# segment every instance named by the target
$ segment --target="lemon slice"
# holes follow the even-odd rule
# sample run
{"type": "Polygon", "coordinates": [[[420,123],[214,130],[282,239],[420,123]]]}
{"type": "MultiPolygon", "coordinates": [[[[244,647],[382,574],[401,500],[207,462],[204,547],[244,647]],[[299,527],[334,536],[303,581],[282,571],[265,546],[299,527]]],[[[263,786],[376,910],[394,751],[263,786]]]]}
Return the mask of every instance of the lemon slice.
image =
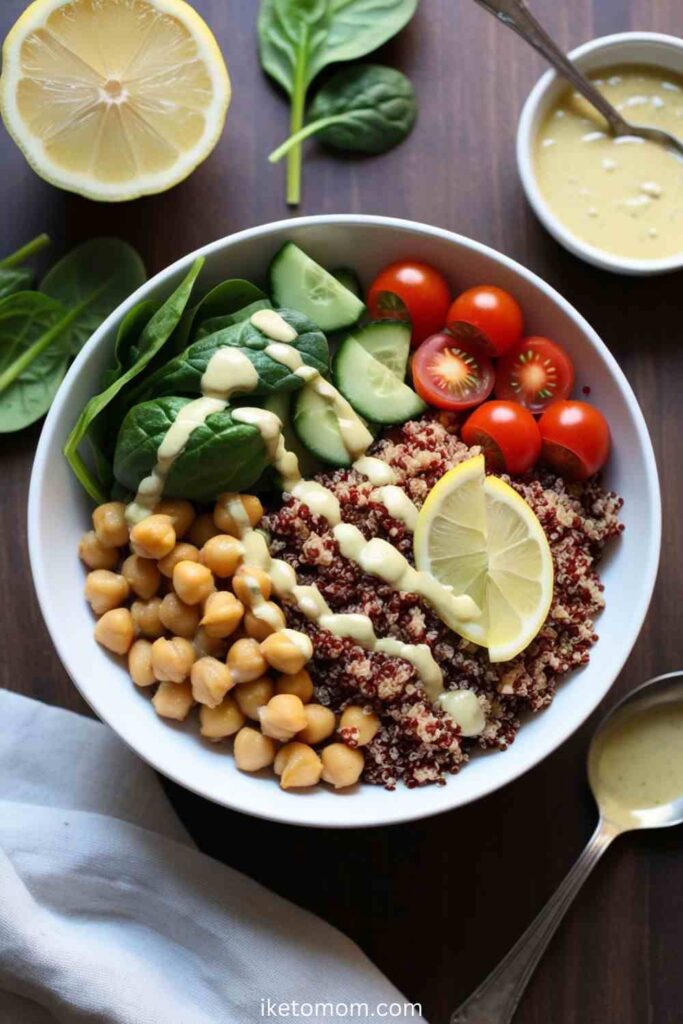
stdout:
{"type": "Polygon", "coordinates": [[[208,26],[185,0],[35,0],[13,26],[5,41],[0,86],[0,108],[7,129],[39,175],[55,185],[95,200],[120,201],[166,190],[186,178],[213,149],[223,129],[231,93],[230,82],[222,54],[208,26]]]}
{"type": "Polygon", "coordinates": [[[443,584],[451,586],[456,594],[468,594],[482,609],[482,618],[460,624],[457,631],[466,639],[488,648],[491,662],[508,661],[525,649],[540,630],[548,614],[553,592],[553,564],[547,538],[533,510],[515,490],[498,478],[485,475],[484,456],[477,456],[454,467],[432,489],[419,514],[414,538],[415,558],[418,569],[430,572],[443,584]]]}

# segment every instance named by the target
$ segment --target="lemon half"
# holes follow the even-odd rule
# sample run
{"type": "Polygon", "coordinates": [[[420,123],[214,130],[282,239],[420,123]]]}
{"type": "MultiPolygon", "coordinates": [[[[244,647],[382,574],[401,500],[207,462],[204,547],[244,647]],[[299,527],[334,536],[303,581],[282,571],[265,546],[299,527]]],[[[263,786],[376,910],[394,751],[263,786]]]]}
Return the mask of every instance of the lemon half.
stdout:
{"type": "Polygon", "coordinates": [[[95,200],[121,201],[166,190],[186,178],[213,149],[222,132],[231,95],[230,80],[219,46],[205,22],[185,0],[35,0],[13,26],[3,46],[3,69],[0,81],[0,107],[5,125],[37,173],[53,184],[95,200]]]}
{"type": "Polygon", "coordinates": [[[533,510],[515,490],[497,477],[485,475],[484,456],[476,456],[454,467],[432,489],[419,514],[414,538],[415,558],[418,569],[430,572],[442,583],[453,587],[455,594],[468,594],[482,609],[482,618],[459,625],[458,632],[468,640],[488,648],[491,662],[503,662],[514,658],[535,638],[547,616],[553,596],[553,562],[547,538],[533,510]]]}

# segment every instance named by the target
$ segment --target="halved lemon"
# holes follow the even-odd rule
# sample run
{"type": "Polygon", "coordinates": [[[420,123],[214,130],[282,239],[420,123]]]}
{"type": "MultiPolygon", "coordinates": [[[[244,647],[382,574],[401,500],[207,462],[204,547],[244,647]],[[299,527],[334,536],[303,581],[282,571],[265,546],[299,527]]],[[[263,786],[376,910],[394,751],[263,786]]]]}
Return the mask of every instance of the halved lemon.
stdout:
{"type": "Polygon", "coordinates": [[[121,201],[167,190],[188,176],[212,151],[222,132],[231,94],[230,80],[219,46],[205,22],[185,0],[35,0],[13,26],[3,45],[3,68],[0,80],[0,107],[5,125],[37,173],[54,185],[96,200],[121,201]]]}
{"type": "Polygon", "coordinates": [[[485,476],[484,456],[476,456],[456,466],[442,477],[429,494],[419,514],[414,539],[415,558],[418,569],[430,572],[442,583],[451,586],[456,594],[468,594],[482,609],[482,618],[460,624],[457,631],[466,639],[488,648],[491,662],[508,661],[525,649],[540,630],[548,614],[553,594],[553,564],[547,538],[533,510],[515,490],[497,477],[485,476]]]}

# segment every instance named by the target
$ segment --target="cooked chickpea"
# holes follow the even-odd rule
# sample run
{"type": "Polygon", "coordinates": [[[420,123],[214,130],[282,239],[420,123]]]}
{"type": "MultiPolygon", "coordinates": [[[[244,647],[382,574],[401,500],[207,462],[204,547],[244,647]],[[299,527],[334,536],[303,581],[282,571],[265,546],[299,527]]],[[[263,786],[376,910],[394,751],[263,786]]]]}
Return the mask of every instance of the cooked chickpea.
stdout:
{"type": "Polygon", "coordinates": [[[201,624],[210,638],[223,638],[231,636],[240,624],[244,613],[244,608],[240,601],[232,593],[225,591],[218,591],[209,595],[204,606],[204,614],[201,620],[201,624]]]}
{"type": "Polygon", "coordinates": [[[177,683],[168,681],[162,681],[157,689],[152,702],[158,714],[163,717],[181,721],[186,718],[194,703],[190,682],[177,683]]]}
{"type": "Polygon", "coordinates": [[[101,615],[110,610],[121,606],[127,600],[130,590],[128,583],[123,576],[107,570],[94,570],[87,575],[85,587],[85,595],[95,614],[101,615]]]}
{"type": "Polygon", "coordinates": [[[322,776],[323,781],[330,783],[336,789],[344,788],[353,785],[358,782],[364,767],[364,757],[360,750],[350,748],[343,743],[333,743],[323,749],[321,756],[323,765],[322,776]]]}
{"type": "Polygon", "coordinates": [[[169,516],[155,514],[147,517],[133,527],[130,533],[130,544],[133,552],[141,557],[158,560],[164,557],[176,546],[176,535],[169,516]]]}
{"type": "Polygon", "coordinates": [[[280,785],[284,789],[310,787],[316,785],[320,779],[323,767],[321,760],[315,751],[307,744],[296,741],[287,744],[278,751],[275,759],[274,770],[280,777],[280,785]]]}
{"type": "Polygon", "coordinates": [[[307,724],[297,735],[297,739],[305,743],[313,745],[318,744],[333,734],[337,722],[334,713],[328,708],[318,704],[307,704],[304,708],[307,724]]]}
{"type": "Polygon", "coordinates": [[[210,569],[216,577],[223,579],[233,576],[243,556],[244,550],[240,541],[236,538],[226,534],[218,534],[208,540],[201,550],[200,555],[200,561],[210,569]]]}
{"type": "Polygon", "coordinates": [[[192,666],[196,658],[196,653],[192,644],[183,637],[176,636],[170,639],[162,638],[157,639],[152,646],[152,664],[155,677],[160,680],[180,683],[187,679],[190,674],[192,666]]]}
{"type": "Polygon", "coordinates": [[[264,512],[263,507],[258,497],[251,495],[240,495],[233,493],[225,493],[218,496],[214,511],[214,521],[216,526],[225,533],[239,537],[247,524],[253,528],[260,522],[264,512]],[[237,522],[233,514],[239,507],[237,502],[241,503],[243,513],[237,517],[241,522],[237,522]]]}
{"type": "Polygon", "coordinates": [[[187,540],[200,549],[213,537],[217,536],[220,532],[214,521],[212,513],[204,513],[196,517],[188,532],[187,540]]]}
{"type": "Polygon", "coordinates": [[[97,537],[102,546],[110,548],[115,547],[120,547],[128,543],[129,532],[125,517],[125,505],[121,502],[108,502],[97,507],[92,514],[93,525],[97,537]]]}
{"type": "Polygon", "coordinates": [[[79,546],[79,557],[90,570],[103,569],[111,570],[117,565],[119,554],[117,549],[102,545],[93,529],[83,534],[79,546]]]}
{"type": "Polygon", "coordinates": [[[162,636],[164,629],[164,625],[161,619],[162,598],[154,597],[147,601],[134,601],[131,607],[131,613],[135,627],[136,633],[146,637],[155,638],[162,636]]]}
{"type": "Polygon", "coordinates": [[[278,694],[283,693],[289,693],[294,694],[299,697],[304,704],[308,703],[314,695],[314,686],[310,675],[307,670],[302,668],[298,672],[291,674],[282,674],[277,677],[276,682],[276,691],[278,694]]]}
{"type": "Polygon", "coordinates": [[[267,664],[257,641],[252,638],[245,638],[235,641],[228,652],[227,663],[237,683],[245,683],[256,679],[263,675],[267,668],[267,664]]]}
{"type": "Polygon", "coordinates": [[[157,566],[153,560],[143,558],[132,553],[122,564],[121,573],[127,581],[132,591],[139,597],[147,600],[155,595],[159,587],[161,579],[157,566]]]}
{"type": "Polygon", "coordinates": [[[269,736],[282,742],[286,742],[299,732],[306,727],[307,720],[304,710],[304,706],[300,699],[294,695],[286,694],[274,695],[266,705],[259,707],[258,714],[263,734],[269,736]]]}
{"type": "Polygon", "coordinates": [[[159,617],[164,627],[178,636],[188,639],[192,639],[199,625],[200,619],[200,612],[197,607],[186,604],[174,593],[167,593],[161,602],[159,613],[159,617]]]}
{"type": "Polygon", "coordinates": [[[291,674],[299,672],[312,656],[312,644],[309,638],[304,634],[291,629],[284,629],[267,637],[261,644],[261,651],[268,664],[280,672],[291,674]]]}
{"type": "Polygon", "coordinates": [[[250,607],[253,601],[254,593],[259,591],[265,601],[270,598],[272,591],[272,582],[269,576],[262,570],[255,567],[242,565],[238,568],[233,577],[232,583],[233,591],[246,607],[250,607]]]}
{"type": "Polygon", "coordinates": [[[169,516],[175,532],[178,538],[184,537],[195,521],[195,511],[193,505],[189,501],[178,499],[168,499],[160,502],[154,509],[154,513],[169,516]]]}
{"type": "Polygon", "coordinates": [[[96,641],[112,652],[120,655],[127,654],[133,642],[135,634],[135,629],[131,612],[125,608],[116,608],[104,613],[97,623],[94,634],[96,641]]]}
{"type": "Polygon", "coordinates": [[[255,772],[272,764],[275,758],[276,750],[276,744],[272,739],[263,735],[259,730],[246,726],[237,733],[234,743],[234,754],[236,766],[242,771],[255,772]]]}
{"type": "Polygon", "coordinates": [[[224,639],[210,637],[207,633],[204,627],[200,626],[197,630],[192,639],[193,644],[199,657],[208,656],[218,658],[224,661],[227,655],[228,645],[224,639]]]}
{"type": "Polygon", "coordinates": [[[352,746],[364,746],[371,742],[380,727],[379,717],[372,711],[367,712],[360,706],[348,706],[341,715],[339,731],[354,730],[351,734],[345,737],[352,746]]]}
{"type": "Polygon", "coordinates": [[[233,697],[229,695],[216,707],[209,707],[203,704],[200,708],[200,727],[201,735],[213,742],[219,741],[233,735],[241,729],[246,720],[233,697]]]}
{"type": "Polygon", "coordinates": [[[274,695],[274,687],[272,682],[267,676],[263,676],[248,683],[240,684],[234,691],[234,697],[240,709],[247,717],[259,721],[259,709],[267,704],[274,695]]]}
{"type": "Polygon", "coordinates": [[[246,613],[244,619],[244,627],[247,635],[260,642],[272,633],[282,629],[287,625],[284,613],[278,605],[271,601],[267,601],[255,611],[250,609],[246,613]]]}
{"type": "Polygon", "coordinates": [[[128,653],[128,666],[131,677],[136,686],[143,687],[149,686],[157,681],[152,666],[152,644],[148,640],[138,639],[133,644],[128,653]]]}
{"type": "Polygon", "coordinates": [[[214,579],[210,570],[197,562],[191,561],[180,561],[173,570],[173,586],[179,598],[185,603],[191,605],[197,605],[203,602],[215,589],[214,579]]]}
{"type": "Polygon", "coordinates": [[[207,656],[195,661],[191,669],[191,681],[194,700],[209,707],[215,707],[219,705],[227,693],[235,684],[230,671],[224,663],[215,658],[207,656]]]}
{"type": "Polygon", "coordinates": [[[199,562],[199,549],[195,546],[186,542],[182,542],[177,544],[170,553],[158,561],[158,567],[161,573],[168,578],[172,578],[174,571],[176,565],[183,561],[195,562],[199,562]]]}

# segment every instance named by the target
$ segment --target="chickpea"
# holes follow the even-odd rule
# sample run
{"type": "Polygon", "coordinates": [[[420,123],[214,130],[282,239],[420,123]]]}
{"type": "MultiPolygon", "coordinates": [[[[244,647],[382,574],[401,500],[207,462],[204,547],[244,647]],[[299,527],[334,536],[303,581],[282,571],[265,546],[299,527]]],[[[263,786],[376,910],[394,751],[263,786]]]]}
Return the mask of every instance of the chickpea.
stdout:
{"type": "Polygon", "coordinates": [[[213,537],[217,536],[220,532],[215,524],[211,513],[204,513],[197,516],[189,530],[187,539],[193,544],[200,549],[213,537]]]}
{"type": "Polygon", "coordinates": [[[333,734],[337,722],[334,713],[328,708],[318,704],[310,704],[303,707],[307,722],[304,729],[300,730],[297,735],[297,739],[305,743],[313,745],[318,744],[333,734]]]}
{"type": "Polygon", "coordinates": [[[160,574],[156,564],[153,560],[142,558],[132,553],[122,564],[121,573],[127,581],[132,591],[139,597],[148,600],[156,594],[160,584],[160,574]]]}
{"type": "Polygon", "coordinates": [[[243,555],[243,546],[237,538],[224,534],[219,534],[210,538],[201,549],[200,560],[205,565],[219,578],[228,578],[233,576],[243,555]]]}
{"type": "Polygon", "coordinates": [[[271,738],[263,736],[261,732],[245,725],[237,734],[234,743],[234,754],[236,766],[242,771],[255,772],[272,764],[275,758],[276,750],[276,744],[271,738]]]}
{"type": "Polygon", "coordinates": [[[273,696],[266,705],[259,708],[258,713],[262,731],[265,735],[286,743],[297,733],[306,727],[307,721],[302,702],[294,695],[282,694],[273,696]]]}
{"type": "Polygon", "coordinates": [[[158,560],[164,557],[176,546],[176,535],[169,516],[165,515],[150,515],[134,526],[130,533],[130,544],[133,552],[141,557],[158,560]]]}
{"type": "Polygon", "coordinates": [[[199,549],[195,546],[188,543],[182,542],[177,544],[170,553],[158,561],[158,567],[161,573],[171,579],[176,565],[183,561],[199,562],[199,549]]]}
{"type": "Polygon", "coordinates": [[[321,756],[323,765],[322,776],[323,781],[330,783],[337,789],[348,787],[358,782],[364,767],[364,757],[361,751],[350,748],[343,743],[333,743],[323,749],[321,756]]]}
{"type": "Polygon", "coordinates": [[[228,645],[224,639],[210,637],[207,633],[205,628],[200,626],[197,630],[192,639],[193,644],[199,657],[209,656],[217,658],[224,661],[227,654],[228,645]]]}
{"type": "Polygon", "coordinates": [[[258,589],[265,600],[270,598],[272,591],[272,582],[269,576],[262,570],[256,567],[242,565],[238,568],[233,577],[232,583],[233,591],[246,607],[250,607],[253,602],[254,592],[258,589]]]}
{"type": "Polygon", "coordinates": [[[159,617],[164,627],[173,633],[187,639],[192,639],[199,625],[200,617],[200,612],[198,608],[186,604],[174,593],[167,593],[161,602],[159,613],[159,617]]]}
{"type": "Polygon", "coordinates": [[[272,681],[265,675],[255,680],[237,686],[234,692],[234,696],[240,709],[247,717],[259,721],[259,709],[267,704],[274,695],[274,689],[272,681]]]}
{"type": "Polygon", "coordinates": [[[314,686],[310,675],[306,669],[301,669],[297,672],[289,675],[285,674],[279,675],[276,680],[276,691],[278,694],[283,693],[289,693],[294,694],[299,697],[304,704],[308,703],[314,695],[314,686]]]}
{"type": "Polygon", "coordinates": [[[92,530],[83,534],[79,546],[79,557],[90,570],[103,569],[111,570],[117,565],[119,554],[117,549],[103,546],[97,537],[96,532],[92,530]]]}
{"type": "Polygon", "coordinates": [[[233,697],[228,695],[217,707],[209,707],[203,704],[200,708],[200,727],[201,735],[213,742],[216,742],[233,735],[241,729],[246,720],[233,697]]]}
{"type": "Polygon", "coordinates": [[[108,570],[94,570],[88,574],[85,586],[85,595],[95,614],[101,615],[110,610],[121,606],[128,598],[130,589],[128,583],[124,577],[108,570]]]}
{"type": "Polygon", "coordinates": [[[178,562],[173,571],[173,587],[179,598],[188,605],[197,605],[203,602],[215,589],[214,577],[208,568],[196,562],[187,560],[178,562]]]}
{"type": "Polygon", "coordinates": [[[201,624],[210,638],[223,638],[232,635],[242,620],[244,608],[240,601],[231,593],[226,591],[218,591],[209,595],[204,606],[204,613],[201,624]]]}
{"type": "Polygon", "coordinates": [[[154,597],[147,601],[134,601],[131,607],[131,611],[136,633],[146,637],[157,638],[163,635],[164,627],[160,617],[162,602],[161,597],[154,597]]]}
{"type": "Polygon", "coordinates": [[[128,543],[129,532],[125,517],[125,505],[121,502],[108,502],[97,507],[92,514],[93,525],[98,540],[103,547],[111,548],[120,547],[128,543]]]}
{"type": "Polygon", "coordinates": [[[152,646],[152,664],[154,673],[157,679],[177,683],[185,681],[188,677],[196,657],[196,653],[192,644],[185,638],[177,636],[170,639],[162,638],[157,639],[152,646]]]}
{"type": "Polygon", "coordinates": [[[279,672],[290,674],[298,673],[312,656],[312,644],[307,635],[291,629],[284,629],[267,637],[261,644],[261,653],[268,663],[279,672]]]}
{"type": "Polygon", "coordinates": [[[177,683],[168,681],[162,681],[157,689],[152,701],[156,711],[162,717],[182,721],[186,718],[194,703],[190,682],[177,683]]]}
{"type": "Polygon", "coordinates": [[[244,622],[245,630],[249,636],[260,642],[272,633],[285,628],[286,622],[284,612],[278,605],[271,601],[267,601],[256,610],[248,610],[245,615],[244,622]]]}
{"type": "Polygon", "coordinates": [[[175,533],[178,538],[184,537],[195,521],[196,514],[193,505],[189,501],[177,499],[162,500],[154,509],[154,513],[158,515],[166,515],[170,517],[175,533]]]}
{"type": "Polygon", "coordinates": [[[260,522],[264,512],[262,504],[256,496],[250,495],[239,495],[235,493],[226,493],[219,495],[213,512],[215,525],[223,532],[239,538],[247,525],[254,527],[260,522]],[[233,514],[239,507],[237,502],[241,503],[243,513],[237,517],[241,521],[237,522],[233,514]]]}
{"type": "Polygon", "coordinates": [[[96,641],[112,652],[120,655],[127,654],[134,640],[135,629],[131,612],[125,608],[115,608],[104,613],[97,623],[94,634],[96,641]]]}
{"type": "Polygon", "coordinates": [[[201,658],[194,662],[191,669],[191,680],[194,699],[199,703],[213,708],[219,705],[227,693],[235,684],[230,671],[224,663],[212,657],[207,656],[201,658]]]}
{"type": "Polygon", "coordinates": [[[149,686],[157,681],[152,666],[152,645],[148,640],[138,639],[133,644],[128,653],[128,666],[131,677],[136,686],[143,687],[149,686]]]}
{"type": "Polygon", "coordinates": [[[380,727],[379,717],[372,711],[366,712],[364,708],[357,706],[348,706],[343,712],[341,716],[339,730],[348,744],[353,747],[358,747],[366,745],[371,742],[380,727]],[[353,730],[347,735],[346,730],[353,730]]]}
{"type": "Polygon", "coordinates": [[[235,641],[229,651],[227,657],[227,663],[237,683],[244,683],[252,681],[263,675],[267,668],[267,664],[257,641],[252,638],[246,638],[235,641]]]}
{"type": "Polygon", "coordinates": [[[316,785],[320,779],[323,768],[320,758],[314,750],[308,744],[297,742],[291,742],[280,749],[275,759],[274,771],[280,776],[280,784],[283,789],[310,787],[316,785]]]}

